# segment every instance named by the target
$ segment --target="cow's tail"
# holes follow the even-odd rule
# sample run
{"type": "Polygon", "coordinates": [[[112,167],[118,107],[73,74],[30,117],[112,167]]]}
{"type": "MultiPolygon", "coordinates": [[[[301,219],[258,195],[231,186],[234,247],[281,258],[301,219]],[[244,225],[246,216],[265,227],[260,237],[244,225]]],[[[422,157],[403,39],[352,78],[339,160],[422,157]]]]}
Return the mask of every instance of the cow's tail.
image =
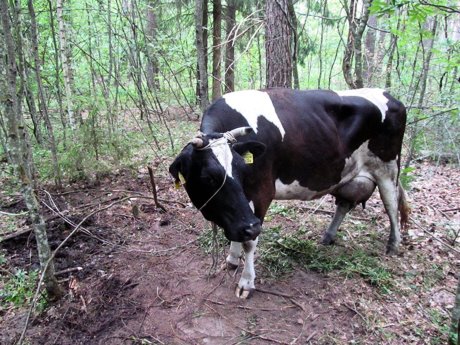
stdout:
{"type": "Polygon", "coordinates": [[[407,227],[408,222],[409,218],[409,215],[411,211],[410,207],[408,203],[406,193],[402,186],[400,180],[398,183],[398,207],[400,214],[400,225],[402,230],[406,229],[407,227]]]}

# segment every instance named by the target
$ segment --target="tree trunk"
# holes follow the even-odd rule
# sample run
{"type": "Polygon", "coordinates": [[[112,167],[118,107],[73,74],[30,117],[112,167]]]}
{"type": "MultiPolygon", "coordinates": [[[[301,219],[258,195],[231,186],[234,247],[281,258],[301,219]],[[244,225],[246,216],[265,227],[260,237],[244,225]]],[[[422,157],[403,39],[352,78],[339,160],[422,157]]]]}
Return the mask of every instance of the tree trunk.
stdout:
{"type": "Polygon", "coordinates": [[[213,0],[213,52],[212,75],[212,100],[216,100],[218,98],[222,95],[221,86],[222,82],[221,65],[221,55],[222,49],[221,45],[222,23],[222,5],[221,0],[213,0]]]}
{"type": "Polygon", "coordinates": [[[54,62],[55,68],[54,72],[56,92],[61,122],[63,126],[63,140],[64,148],[66,145],[66,117],[64,113],[64,107],[62,97],[60,78],[59,58],[59,54],[58,45],[56,39],[53,8],[52,5],[51,0],[48,0],[49,13],[50,17],[50,21],[51,35],[54,51],[54,62]]]}
{"type": "MultiPolygon", "coordinates": [[[[421,39],[421,46],[423,50],[423,60],[422,71],[420,76],[419,99],[418,97],[417,109],[422,109],[424,101],[430,65],[433,52],[434,41],[436,34],[438,17],[436,15],[432,24],[431,31],[431,37],[428,39],[423,39],[422,33],[420,33],[421,39]]],[[[409,146],[409,150],[404,166],[406,168],[408,168],[412,160],[415,153],[416,144],[419,131],[419,123],[417,120],[411,128],[411,138],[409,146]]],[[[428,21],[427,25],[431,24],[428,21]]]]}
{"type": "Polygon", "coordinates": [[[235,90],[234,74],[235,52],[236,28],[236,0],[227,0],[226,21],[226,39],[225,62],[225,93],[231,92],[235,90]]]}
{"type": "Polygon", "coordinates": [[[39,101],[38,99],[39,110],[47,128],[49,139],[49,146],[51,150],[55,184],[59,188],[61,188],[62,184],[59,164],[58,163],[57,149],[52,124],[49,115],[41,75],[41,62],[38,53],[38,37],[35,11],[33,4],[33,0],[28,0],[28,7],[30,18],[30,29],[32,49],[31,48],[34,61],[34,69],[37,85],[39,101]]]}
{"type": "MultiPolygon", "coordinates": [[[[292,32],[292,65],[293,87],[298,90],[300,87],[298,71],[298,58],[297,60],[298,52],[298,40],[299,42],[298,35],[298,22],[292,1],[290,0],[288,3],[289,21],[292,32]]],[[[327,1],[324,6],[326,7],[327,1]]]]}
{"type": "Polygon", "coordinates": [[[454,307],[451,314],[452,314],[452,318],[449,343],[451,345],[455,345],[460,344],[460,279],[459,277],[457,287],[454,307]],[[454,335],[457,335],[457,342],[454,341],[454,335]]]}
{"type": "Polygon", "coordinates": [[[197,53],[198,75],[198,92],[197,96],[201,110],[205,110],[209,104],[208,95],[208,81],[206,57],[207,53],[205,48],[204,33],[204,27],[203,22],[204,16],[203,14],[205,6],[207,2],[206,0],[196,0],[195,16],[196,28],[196,45],[197,53]]]}
{"type": "Polygon", "coordinates": [[[292,66],[291,41],[292,31],[289,24],[288,3],[289,0],[279,0],[275,1],[266,1],[266,15],[265,19],[266,23],[265,43],[266,59],[266,87],[284,87],[289,88],[292,84],[292,66]]]}
{"type": "Polygon", "coordinates": [[[149,0],[147,4],[147,22],[145,35],[147,47],[147,65],[146,70],[147,84],[150,89],[154,90],[158,90],[160,86],[158,76],[159,71],[158,62],[155,56],[154,49],[151,48],[153,47],[157,29],[157,21],[156,14],[154,10],[156,4],[156,0],[149,0]]]}
{"type": "Polygon", "coordinates": [[[56,8],[59,31],[60,55],[61,59],[64,78],[64,86],[66,102],[67,114],[69,123],[72,130],[76,130],[76,123],[74,114],[73,97],[73,82],[71,62],[70,53],[67,42],[67,36],[66,25],[64,21],[63,14],[63,4],[64,0],[57,0],[56,4],[57,8],[56,8]]]}
{"type": "MultiPolygon", "coordinates": [[[[31,173],[33,163],[30,159],[31,155],[29,154],[30,148],[24,122],[22,113],[17,111],[16,78],[18,72],[16,64],[15,48],[10,26],[7,0],[0,0],[0,12],[5,46],[8,60],[7,73],[7,86],[3,92],[1,99],[4,106],[7,128],[8,139],[7,144],[8,150],[10,154],[11,162],[19,179],[21,186],[21,193],[28,209],[30,218],[33,226],[36,239],[39,259],[41,268],[44,269],[50,258],[51,254],[46,233],[46,227],[40,212],[40,207],[35,195],[33,177],[31,173]]],[[[54,267],[53,262],[50,262],[45,272],[45,284],[46,290],[51,298],[55,299],[62,296],[62,291],[54,275],[54,267]]]]}
{"type": "Polygon", "coordinates": [[[371,0],[363,0],[362,5],[362,12],[360,16],[358,16],[358,2],[354,0],[350,0],[350,4],[348,9],[346,8],[348,22],[349,24],[349,31],[342,66],[342,68],[345,80],[349,87],[353,89],[364,87],[363,77],[362,46],[362,38],[369,17],[371,0]]]}
{"type": "Polygon", "coordinates": [[[364,57],[365,55],[364,68],[364,78],[367,85],[372,85],[372,78],[374,77],[375,63],[375,54],[376,34],[376,30],[373,28],[377,27],[377,16],[372,14],[369,18],[368,23],[370,25],[368,28],[365,41],[365,52],[364,57]]]}

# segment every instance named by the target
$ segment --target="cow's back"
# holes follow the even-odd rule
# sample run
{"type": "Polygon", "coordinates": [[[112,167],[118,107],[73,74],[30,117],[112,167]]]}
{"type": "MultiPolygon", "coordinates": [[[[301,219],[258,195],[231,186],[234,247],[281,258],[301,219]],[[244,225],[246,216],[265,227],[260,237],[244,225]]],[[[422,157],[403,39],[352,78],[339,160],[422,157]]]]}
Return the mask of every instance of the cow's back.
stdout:
{"type": "Polygon", "coordinates": [[[366,89],[337,92],[323,90],[307,91],[284,89],[271,89],[263,91],[240,91],[225,95],[210,106],[203,116],[201,131],[205,133],[223,132],[242,126],[252,126],[254,133],[241,140],[256,140],[265,144],[267,148],[266,155],[257,163],[256,168],[287,185],[295,182],[314,191],[326,190],[337,184],[343,179],[344,169],[353,170],[353,166],[349,166],[354,154],[364,145],[374,154],[384,161],[399,159],[406,118],[404,106],[384,91],[377,89],[366,89]]]}

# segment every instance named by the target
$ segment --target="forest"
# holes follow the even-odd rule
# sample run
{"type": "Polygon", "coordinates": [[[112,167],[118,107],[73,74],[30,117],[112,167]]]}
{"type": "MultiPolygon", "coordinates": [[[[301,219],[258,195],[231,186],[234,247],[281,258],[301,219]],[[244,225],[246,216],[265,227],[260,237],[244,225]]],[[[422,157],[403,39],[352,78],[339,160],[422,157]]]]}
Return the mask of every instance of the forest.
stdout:
{"type": "Polygon", "coordinates": [[[0,344],[456,344],[460,344],[460,3],[451,0],[0,0],[0,344]],[[183,188],[176,188],[167,168],[199,129],[202,115],[211,103],[231,91],[276,87],[309,90],[385,89],[407,106],[407,121],[401,157],[400,180],[407,194],[412,211],[399,256],[386,256],[384,251],[389,226],[380,197],[375,192],[364,209],[356,206],[340,227],[336,246],[324,246],[318,243],[334,212],[334,198],[329,195],[313,201],[273,201],[265,218],[256,258],[258,288],[252,299],[240,300],[234,296],[235,275],[218,269],[228,253],[228,242],[221,232],[214,236],[211,226],[193,206],[183,188]]]}

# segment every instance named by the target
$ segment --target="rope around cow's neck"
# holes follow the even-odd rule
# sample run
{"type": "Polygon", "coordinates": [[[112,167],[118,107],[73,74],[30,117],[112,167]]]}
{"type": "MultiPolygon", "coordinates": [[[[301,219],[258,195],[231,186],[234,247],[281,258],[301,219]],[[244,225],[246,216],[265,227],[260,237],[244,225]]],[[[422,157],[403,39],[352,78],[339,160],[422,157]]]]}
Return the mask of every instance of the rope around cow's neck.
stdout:
{"type": "MultiPolygon", "coordinates": [[[[237,141],[236,140],[235,137],[229,132],[225,132],[227,133],[223,133],[223,137],[213,142],[211,142],[203,148],[199,148],[198,150],[204,150],[209,149],[214,146],[225,145],[223,144],[228,145],[229,142],[233,143],[237,141]]],[[[227,173],[225,170],[225,173],[223,181],[219,188],[215,191],[211,197],[197,210],[201,211],[206,206],[207,206],[210,201],[216,196],[223,187],[226,181],[227,177],[227,173]]],[[[229,151],[225,150],[225,156],[226,154],[225,161],[226,161],[228,157],[228,152],[229,151]]]]}

